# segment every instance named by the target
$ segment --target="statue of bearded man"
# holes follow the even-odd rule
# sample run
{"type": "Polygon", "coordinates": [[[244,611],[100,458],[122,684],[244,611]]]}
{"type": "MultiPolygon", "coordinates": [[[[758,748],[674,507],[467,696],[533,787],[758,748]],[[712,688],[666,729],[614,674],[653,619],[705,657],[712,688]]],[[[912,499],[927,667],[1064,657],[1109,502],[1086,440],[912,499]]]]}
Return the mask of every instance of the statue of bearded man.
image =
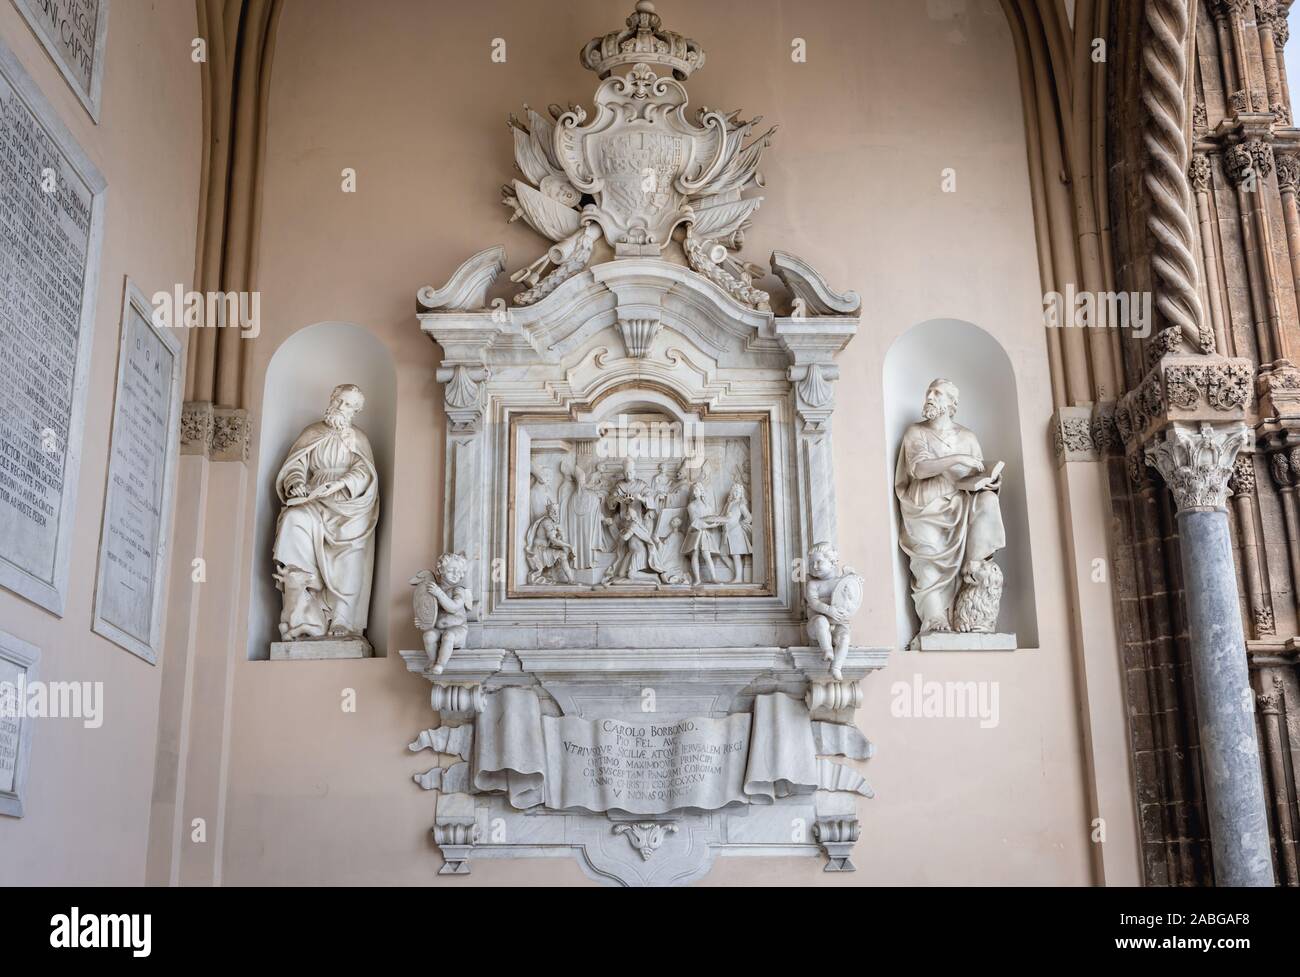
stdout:
{"type": "Polygon", "coordinates": [[[974,432],[954,422],[959,396],[957,386],[947,379],[934,379],[926,390],[922,420],[906,428],[896,467],[895,488],[902,520],[899,542],[910,563],[913,599],[922,635],[955,630],[952,614],[964,574],[977,572],[1006,542],[998,495],[1002,465],[986,476],[982,451],[974,432]]]}
{"type": "Polygon", "coordinates": [[[379,511],[378,477],[369,440],[351,421],[364,405],[364,396],[356,385],[343,383],[333,390],[323,419],[306,427],[291,448],[276,480],[276,491],[283,506],[277,524],[274,553],[278,579],[295,581],[293,588],[285,584],[282,634],[287,621],[297,637],[362,637],[366,626],[373,571],[375,530],[379,511]]]}

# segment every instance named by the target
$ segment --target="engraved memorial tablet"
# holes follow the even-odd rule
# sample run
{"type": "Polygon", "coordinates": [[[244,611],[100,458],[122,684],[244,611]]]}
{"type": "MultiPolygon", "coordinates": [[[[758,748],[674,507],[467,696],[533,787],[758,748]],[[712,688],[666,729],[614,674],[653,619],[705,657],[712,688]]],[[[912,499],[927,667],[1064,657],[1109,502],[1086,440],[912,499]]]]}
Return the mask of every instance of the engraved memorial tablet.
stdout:
{"type": "Polygon", "coordinates": [[[166,567],[164,548],[172,501],[171,485],[178,439],[181,372],[179,339],[170,330],[157,328],[149,319],[150,307],[144,295],[128,281],[122,316],[122,331],[96,589],[94,631],[151,662],[157,662],[161,627],[162,585],[166,567]]]}
{"type": "Polygon", "coordinates": [[[99,122],[103,67],[108,16],[108,0],[14,0],[15,5],[26,20],[94,121],[99,122]]]}
{"type": "Polygon", "coordinates": [[[0,630],[0,815],[19,817],[23,816],[23,797],[27,779],[32,736],[32,718],[26,715],[24,704],[28,686],[36,681],[40,652],[32,645],[0,630]]]}
{"type": "Polygon", "coordinates": [[[68,567],[72,509],[77,478],[101,228],[103,181],[9,50],[0,43],[0,291],[0,477],[0,584],[58,614],[62,613],[68,567]]]}

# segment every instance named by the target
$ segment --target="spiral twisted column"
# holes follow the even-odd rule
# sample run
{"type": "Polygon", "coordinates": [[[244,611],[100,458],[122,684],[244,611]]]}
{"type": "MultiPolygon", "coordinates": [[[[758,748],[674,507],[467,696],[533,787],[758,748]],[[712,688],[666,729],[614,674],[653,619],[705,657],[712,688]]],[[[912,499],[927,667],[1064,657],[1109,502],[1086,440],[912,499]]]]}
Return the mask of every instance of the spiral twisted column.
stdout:
{"type": "Polygon", "coordinates": [[[1188,149],[1184,133],[1185,121],[1184,81],[1186,74],[1185,46],[1189,21],[1187,0],[1147,0],[1144,13],[1150,36],[1144,48],[1142,98],[1149,117],[1143,138],[1148,157],[1144,181],[1152,202],[1146,224],[1154,240],[1152,264],[1157,280],[1155,304],[1167,326],[1177,328],[1190,348],[1214,352],[1214,335],[1203,329],[1193,244],[1194,228],[1189,214],[1191,194],[1187,177],[1188,149]]]}

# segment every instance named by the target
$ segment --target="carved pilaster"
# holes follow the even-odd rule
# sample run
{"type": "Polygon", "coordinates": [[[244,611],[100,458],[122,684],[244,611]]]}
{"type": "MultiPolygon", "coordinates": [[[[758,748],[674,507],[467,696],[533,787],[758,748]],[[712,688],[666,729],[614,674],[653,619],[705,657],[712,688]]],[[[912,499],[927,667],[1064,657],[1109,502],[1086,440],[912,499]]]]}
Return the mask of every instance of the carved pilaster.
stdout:
{"type": "Polygon", "coordinates": [[[857,317],[835,316],[776,318],[773,331],[792,362],[787,375],[792,386],[800,433],[799,460],[802,478],[806,480],[811,504],[809,508],[808,544],[824,541],[835,542],[837,535],[830,426],[834,407],[834,383],[839,377],[839,370],[832,360],[856,334],[857,317]]]}
{"type": "Polygon", "coordinates": [[[1146,463],[1158,470],[1173,494],[1179,511],[1202,509],[1225,509],[1228,492],[1228,484],[1238,452],[1252,443],[1251,433],[1244,423],[1221,425],[1202,422],[1196,427],[1175,423],[1163,432],[1163,436],[1145,448],[1146,463]]]}

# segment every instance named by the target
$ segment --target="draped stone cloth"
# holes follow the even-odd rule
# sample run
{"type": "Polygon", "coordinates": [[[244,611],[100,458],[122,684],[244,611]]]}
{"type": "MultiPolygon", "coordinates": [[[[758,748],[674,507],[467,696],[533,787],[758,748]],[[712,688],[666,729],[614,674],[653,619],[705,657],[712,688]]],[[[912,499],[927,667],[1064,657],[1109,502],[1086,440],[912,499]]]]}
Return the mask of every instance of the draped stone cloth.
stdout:
{"type": "Polygon", "coordinates": [[[366,627],[373,566],[374,536],[379,510],[378,477],[367,436],[354,426],[338,430],[321,420],[306,427],[292,446],[276,480],[276,491],[283,505],[277,524],[274,558],[282,567],[297,566],[316,575],[330,610],[331,626],[359,635],[366,627]],[[329,481],[342,481],[343,487],[333,494],[308,501],[292,498],[287,491],[290,485],[301,482],[307,494],[329,481]]]}
{"type": "Polygon", "coordinates": [[[909,427],[904,435],[896,467],[895,488],[903,521],[899,536],[900,547],[908,557],[913,580],[912,594],[916,612],[923,627],[929,622],[947,622],[959,588],[961,568],[966,561],[986,559],[1005,545],[1005,535],[997,493],[989,490],[973,492],[961,488],[947,472],[928,478],[918,478],[914,472],[920,462],[966,453],[984,461],[978,441],[972,431],[955,424],[948,443],[922,422],[909,427]]]}
{"type": "Polygon", "coordinates": [[[756,696],[752,713],[738,713],[719,718],[653,717],[622,720],[542,716],[536,693],[524,688],[508,688],[489,696],[479,717],[470,762],[469,790],[504,792],[514,808],[525,809],[541,805],[554,810],[619,811],[636,814],[660,814],[682,809],[714,810],[735,804],[769,804],[782,797],[813,792],[820,788],[847,789],[871,796],[861,777],[846,767],[840,778],[826,772],[827,760],[818,760],[819,741],[857,743],[855,736],[816,734],[803,701],[780,693],[756,696]]]}

